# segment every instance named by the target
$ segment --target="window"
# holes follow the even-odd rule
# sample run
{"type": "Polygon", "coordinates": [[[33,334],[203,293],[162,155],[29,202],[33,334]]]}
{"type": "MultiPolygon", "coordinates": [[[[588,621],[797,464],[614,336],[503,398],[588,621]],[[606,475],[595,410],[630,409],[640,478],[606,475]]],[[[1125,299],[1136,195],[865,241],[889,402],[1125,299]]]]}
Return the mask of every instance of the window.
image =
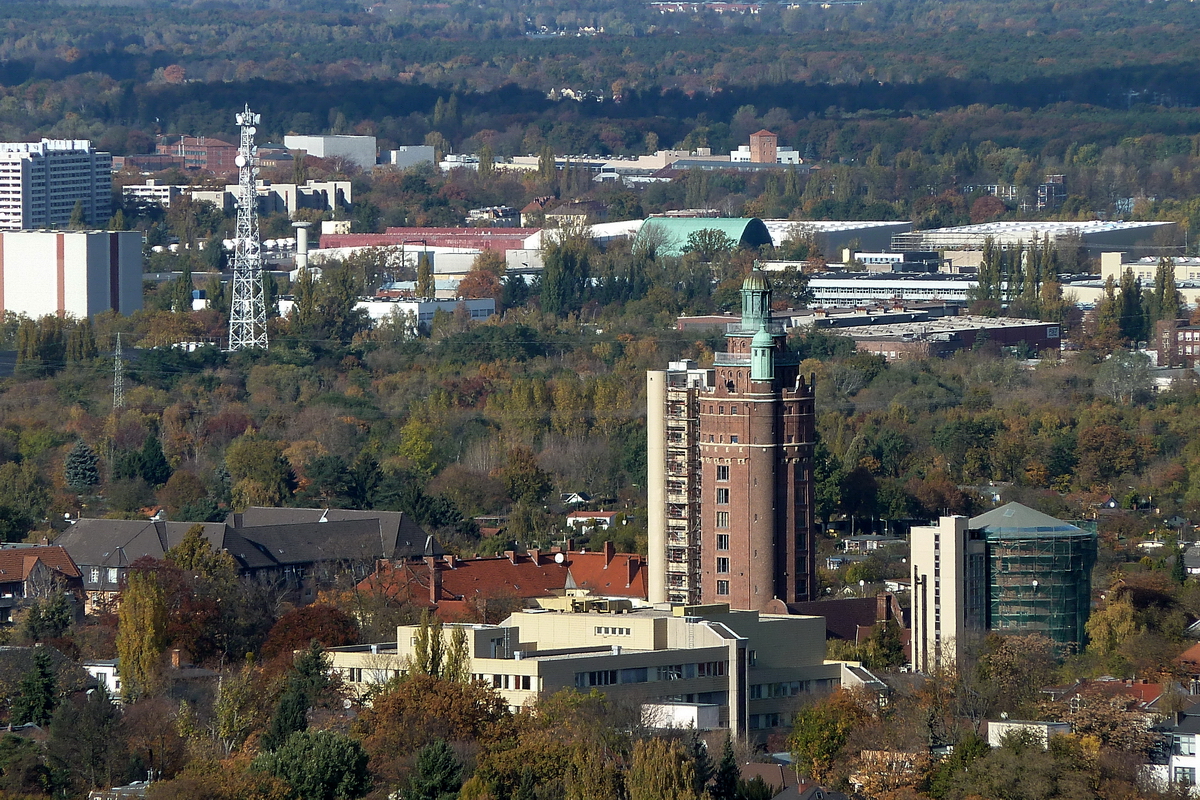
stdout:
{"type": "Polygon", "coordinates": [[[1178,734],[1174,736],[1175,743],[1174,752],[1179,755],[1186,755],[1190,756],[1196,754],[1195,745],[1195,734],[1178,734]]]}
{"type": "Polygon", "coordinates": [[[696,664],[696,677],[704,678],[705,677],[719,677],[725,675],[725,671],[726,661],[716,661],[714,662],[704,662],[696,664]]]}
{"type": "MultiPolygon", "coordinates": [[[[729,528],[729,511],[718,511],[716,514],[716,528],[729,528]]],[[[728,547],[723,547],[717,546],[721,549],[728,549],[728,547]]]]}
{"type": "Polygon", "coordinates": [[[738,414],[738,406],[736,405],[732,405],[730,409],[730,414],[734,415],[738,414]]]}
{"type": "Polygon", "coordinates": [[[113,584],[118,584],[118,572],[117,568],[111,567],[107,569],[107,582],[113,584]]]}
{"type": "Polygon", "coordinates": [[[730,438],[730,443],[735,444],[739,443],[739,436],[737,435],[731,435],[730,438]]]}
{"type": "Polygon", "coordinates": [[[581,689],[596,686],[601,686],[617,684],[618,670],[598,670],[600,671],[580,672],[575,674],[575,683],[576,687],[581,689]]]}
{"type": "Polygon", "coordinates": [[[657,667],[656,674],[658,681],[666,681],[679,680],[684,677],[683,669],[683,665],[672,665],[668,666],[661,666],[657,667]]]}
{"type": "Polygon", "coordinates": [[[726,488],[718,488],[716,491],[716,502],[720,505],[728,505],[730,498],[730,490],[726,488]]]}
{"type": "Polygon", "coordinates": [[[1175,767],[1174,770],[1173,780],[1175,783],[1187,786],[1192,786],[1196,784],[1195,775],[1195,768],[1191,767],[1175,767]]]}
{"type": "Polygon", "coordinates": [[[718,407],[719,409],[719,414],[723,414],[722,415],[726,413],[726,408],[723,404],[718,407]]]}
{"type": "Polygon", "coordinates": [[[631,635],[631,629],[623,627],[599,626],[595,626],[595,635],[609,636],[613,635],[626,636],[631,635]]]}
{"type": "Polygon", "coordinates": [[[629,683],[642,683],[648,681],[648,669],[644,667],[640,668],[632,668],[620,670],[620,683],[624,684],[629,683]]]}
{"type": "Polygon", "coordinates": [[[91,583],[96,584],[100,582],[100,567],[92,567],[91,570],[91,583]]]}
{"type": "Polygon", "coordinates": [[[716,583],[716,591],[717,595],[722,595],[726,596],[730,593],[728,580],[718,580],[716,583]]]}
{"type": "Polygon", "coordinates": [[[752,649],[748,651],[748,666],[755,666],[757,661],[756,650],[752,649]]]}
{"type": "Polygon", "coordinates": [[[730,562],[728,557],[718,557],[716,560],[716,573],[729,573],[730,562]]]}
{"type": "MultiPolygon", "coordinates": [[[[717,534],[716,538],[718,550],[729,550],[730,539],[729,534],[717,534]]],[[[728,512],[718,512],[718,527],[727,527],[728,519],[728,512]],[[726,526],[721,526],[720,521],[720,517],[723,513],[726,518],[726,526]]]]}
{"type": "Polygon", "coordinates": [[[520,684],[519,688],[522,690],[531,690],[531,676],[527,675],[519,676],[520,680],[520,684]]]}
{"type": "Polygon", "coordinates": [[[716,468],[716,481],[728,481],[730,478],[730,469],[728,465],[718,465],[716,468]]]}

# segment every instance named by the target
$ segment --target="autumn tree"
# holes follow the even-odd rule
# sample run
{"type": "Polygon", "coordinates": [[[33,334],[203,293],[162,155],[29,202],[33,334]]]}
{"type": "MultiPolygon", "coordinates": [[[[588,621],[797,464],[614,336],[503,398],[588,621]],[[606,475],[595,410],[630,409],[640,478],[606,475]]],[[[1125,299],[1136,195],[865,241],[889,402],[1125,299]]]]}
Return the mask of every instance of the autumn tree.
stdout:
{"type": "Polygon", "coordinates": [[[421,622],[414,636],[414,649],[410,669],[412,673],[438,678],[442,677],[445,646],[441,620],[429,609],[425,609],[422,614],[421,622]]]}
{"type": "Polygon", "coordinates": [[[805,770],[816,781],[825,780],[829,774],[834,762],[849,739],[851,732],[867,718],[865,712],[848,691],[839,689],[827,697],[819,700],[797,712],[794,718],[792,732],[788,740],[789,750],[798,769],[805,770]]]}
{"type": "Polygon", "coordinates": [[[164,592],[156,572],[147,565],[135,563],[128,572],[122,592],[118,615],[117,649],[121,662],[123,699],[127,702],[155,693],[161,685],[161,658],[167,642],[167,611],[164,592]]]}
{"type": "Polygon", "coordinates": [[[629,800],[699,800],[694,783],[694,766],[686,751],[678,741],[661,738],[641,739],[634,744],[630,766],[626,778],[629,800]]]}

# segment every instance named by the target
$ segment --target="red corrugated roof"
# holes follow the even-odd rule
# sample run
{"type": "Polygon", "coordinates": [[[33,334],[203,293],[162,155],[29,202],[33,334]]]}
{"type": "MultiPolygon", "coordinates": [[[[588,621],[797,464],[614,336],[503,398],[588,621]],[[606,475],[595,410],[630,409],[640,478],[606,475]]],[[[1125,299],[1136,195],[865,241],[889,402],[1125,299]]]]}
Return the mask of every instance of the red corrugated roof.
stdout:
{"type": "Polygon", "coordinates": [[[0,582],[24,581],[33,569],[39,559],[49,568],[69,578],[81,578],[82,574],[78,567],[64,548],[60,546],[49,545],[26,548],[10,548],[0,549],[0,582]]]}

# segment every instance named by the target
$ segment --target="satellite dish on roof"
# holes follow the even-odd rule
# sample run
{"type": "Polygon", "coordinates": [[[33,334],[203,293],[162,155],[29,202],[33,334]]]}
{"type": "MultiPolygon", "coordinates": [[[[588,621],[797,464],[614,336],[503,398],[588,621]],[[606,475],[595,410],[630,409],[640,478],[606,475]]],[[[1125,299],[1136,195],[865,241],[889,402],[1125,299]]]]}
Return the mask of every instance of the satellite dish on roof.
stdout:
{"type": "Polygon", "coordinates": [[[556,564],[561,564],[565,562],[565,555],[561,552],[554,554],[554,560],[556,564]]]}

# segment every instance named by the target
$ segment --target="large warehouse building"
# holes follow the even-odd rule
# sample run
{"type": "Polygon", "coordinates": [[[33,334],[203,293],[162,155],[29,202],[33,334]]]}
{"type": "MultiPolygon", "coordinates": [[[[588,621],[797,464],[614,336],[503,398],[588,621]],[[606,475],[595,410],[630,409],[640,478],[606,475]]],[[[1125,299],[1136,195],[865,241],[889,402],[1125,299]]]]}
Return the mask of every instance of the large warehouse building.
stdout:
{"type": "Polygon", "coordinates": [[[140,232],[70,231],[21,231],[0,233],[0,313],[7,311],[32,317],[51,315],[83,318],[112,309],[126,315],[142,307],[142,236],[140,232]]]}
{"type": "Polygon", "coordinates": [[[1046,221],[1006,221],[895,234],[890,249],[896,252],[962,250],[981,250],[988,239],[1001,248],[1025,246],[1048,237],[1055,244],[1076,238],[1093,258],[1104,252],[1122,251],[1156,255],[1164,250],[1155,243],[1156,237],[1173,229],[1176,222],[1146,221],[1131,222],[1094,220],[1078,222],[1046,221]]]}

